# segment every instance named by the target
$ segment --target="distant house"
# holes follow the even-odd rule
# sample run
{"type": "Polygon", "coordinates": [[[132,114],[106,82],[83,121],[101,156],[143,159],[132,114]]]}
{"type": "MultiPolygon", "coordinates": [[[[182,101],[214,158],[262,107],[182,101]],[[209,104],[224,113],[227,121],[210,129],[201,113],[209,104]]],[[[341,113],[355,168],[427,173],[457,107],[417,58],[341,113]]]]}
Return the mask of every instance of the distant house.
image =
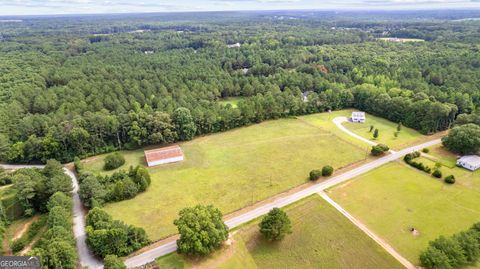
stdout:
{"type": "Polygon", "coordinates": [[[182,161],[184,160],[184,156],[182,151],[180,147],[176,145],[172,146],[161,148],[151,150],[147,150],[144,152],[146,161],[149,168],[150,167],[163,164],[164,164],[182,161]]]}
{"type": "Polygon", "coordinates": [[[303,102],[308,102],[308,96],[311,92],[312,91],[307,91],[302,93],[302,98],[303,102]]]}
{"type": "Polygon", "coordinates": [[[461,166],[471,171],[475,171],[479,169],[480,169],[480,156],[474,155],[467,155],[462,157],[457,160],[457,165],[461,166]]]}
{"type": "Polygon", "coordinates": [[[241,44],[237,42],[238,43],[232,44],[228,44],[227,47],[230,48],[240,48],[241,46],[241,44]]]}
{"type": "Polygon", "coordinates": [[[364,123],[366,120],[365,112],[352,112],[352,114],[351,118],[352,122],[360,123],[364,123]]]}

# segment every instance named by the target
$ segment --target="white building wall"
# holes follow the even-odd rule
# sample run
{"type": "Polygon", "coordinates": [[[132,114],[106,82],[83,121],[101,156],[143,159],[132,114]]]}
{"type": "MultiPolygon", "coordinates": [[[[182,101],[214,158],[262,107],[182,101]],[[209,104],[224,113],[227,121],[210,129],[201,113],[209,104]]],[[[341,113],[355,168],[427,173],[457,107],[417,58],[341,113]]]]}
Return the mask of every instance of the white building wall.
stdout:
{"type": "Polygon", "coordinates": [[[178,156],[180,157],[175,157],[167,159],[160,160],[156,161],[148,162],[148,166],[150,167],[158,165],[170,163],[182,161],[184,160],[184,157],[182,156],[178,156]]]}

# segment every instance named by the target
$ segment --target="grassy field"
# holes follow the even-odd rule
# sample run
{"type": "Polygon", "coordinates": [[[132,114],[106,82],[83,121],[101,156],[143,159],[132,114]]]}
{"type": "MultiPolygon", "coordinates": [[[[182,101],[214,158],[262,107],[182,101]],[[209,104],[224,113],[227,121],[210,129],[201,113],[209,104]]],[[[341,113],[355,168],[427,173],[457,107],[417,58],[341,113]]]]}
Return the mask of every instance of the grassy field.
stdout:
{"type": "MultiPolygon", "coordinates": [[[[145,228],[151,239],[156,240],[174,234],[176,230],[172,223],[181,208],[198,204],[213,204],[225,213],[234,211],[307,182],[308,173],[313,169],[329,164],[337,169],[365,158],[365,150],[342,139],[322,126],[315,126],[304,121],[296,119],[283,119],[263,123],[222,133],[206,136],[181,144],[186,160],[179,163],[164,165],[149,169],[152,179],[152,184],[147,192],[140,194],[134,199],[106,205],[105,209],[116,219],[145,228]]],[[[127,162],[124,166],[144,164],[143,151],[124,152],[127,162]]],[[[102,174],[103,156],[99,157],[85,164],[86,169],[102,174]]]]}
{"type": "MultiPolygon", "coordinates": [[[[343,124],[346,128],[359,135],[374,142],[386,144],[392,149],[397,150],[416,144],[417,144],[430,138],[412,129],[403,126],[401,131],[397,137],[394,136],[398,124],[382,118],[377,117],[367,114],[365,123],[359,123],[347,122],[343,124]],[[370,126],[372,125],[379,130],[379,135],[378,139],[373,140],[373,133],[369,132],[370,126]]],[[[318,114],[301,117],[301,119],[316,126],[321,126],[344,139],[363,147],[370,149],[370,145],[364,142],[350,136],[337,128],[332,121],[335,117],[343,116],[350,117],[353,110],[342,110],[329,113],[318,114]]]]}
{"type": "Polygon", "coordinates": [[[443,165],[448,167],[453,168],[456,166],[456,162],[459,156],[451,152],[447,149],[441,145],[436,145],[434,146],[429,148],[429,152],[428,154],[434,157],[438,161],[442,163],[443,165]]]}
{"type": "Polygon", "coordinates": [[[7,185],[5,186],[1,186],[0,189],[0,203],[2,203],[2,208],[3,206],[5,216],[10,220],[15,220],[21,217],[23,213],[23,210],[18,201],[15,197],[16,193],[16,191],[13,187],[13,185],[7,185]]]}
{"type": "MultiPolygon", "coordinates": [[[[422,39],[410,38],[397,38],[402,42],[423,42],[426,41],[422,39]]],[[[394,37],[387,37],[385,38],[376,38],[379,40],[386,41],[390,41],[392,39],[398,39],[394,37]]]]}
{"type": "MultiPolygon", "coordinates": [[[[452,173],[457,176],[457,183],[453,185],[448,185],[438,180],[399,161],[395,163],[390,163],[329,191],[332,198],[389,243],[409,260],[418,264],[418,257],[421,251],[425,249],[430,241],[441,235],[450,235],[469,228],[473,223],[480,221],[480,198],[479,173],[471,173],[459,168],[450,169],[446,167],[441,167],[444,176],[452,173]],[[416,236],[410,232],[410,228],[414,228],[420,233],[416,236]]],[[[435,162],[422,157],[417,160],[434,167],[435,162]]]]}
{"type": "Polygon", "coordinates": [[[317,194],[287,207],[286,211],[292,221],[293,233],[287,236],[280,242],[269,242],[263,239],[258,232],[258,222],[254,222],[241,228],[234,236],[234,242],[230,247],[225,247],[211,257],[201,260],[192,261],[176,254],[172,254],[157,260],[160,268],[211,268],[234,269],[247,268],[251,269],[260,268],[323,268],[328,269],[343,268],[347,269],[360,268],[403,268],[400,264],[366,235],[359,230],[342,215],[324,201],[317,194]]]}
{"type": "Polygon", "coordinates": [[[245,97],[230,97],[228,98],[222,99],[219,103],[226,106],[228,104],[230,104],[233,108],[237,108],[238,102],[244,98],[245,97]]]}

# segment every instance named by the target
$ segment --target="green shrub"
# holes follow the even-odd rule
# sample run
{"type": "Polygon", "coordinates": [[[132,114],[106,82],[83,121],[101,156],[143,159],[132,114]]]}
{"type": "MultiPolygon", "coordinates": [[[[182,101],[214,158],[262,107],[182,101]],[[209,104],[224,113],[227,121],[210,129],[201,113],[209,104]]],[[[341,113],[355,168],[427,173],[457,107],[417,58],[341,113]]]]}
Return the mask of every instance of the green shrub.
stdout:
{"type": "Polygon", "coordinates": [[[91,209],[86,217],[86,243],[93,252],[95,254],[101,257],[104,257],[108,255],[125,256],[145,246],[150,242],[145,231],[141,228],[126,224],[121,221],[115,220],[104,211],[98,208],[91,209]]]}
{"type": "Polygon", "coordinates": [[[429,153],[431,151],[427,148],[425,148],[421,150],[423,151],[421,152],[425,153],[429,153]]]}
{"type": "Polygon", "coordinates": [[[446,182],[444,183],[450,184],[454,184],[456,182],[455,177],[454,175],[450,175],[446,177],[445,177],[444,181],[446,182]]]}
{"type": "Polygon", "coordinates": [[[79,173],[80,173],[83,168],[83,166],[80,159],[77,157],[75,157],[74,160],[74,167],[76,172],[79,173]]]}
{"type": "Polygon", "coordinates": [[[372,146],[371,153],[374,156],[379,156],[383,154],[389,150],[389,147],[387,145],[383,144],[377,144],[379,145],[372,146]]]}
{"type": "Polygon", "coordinates": [[[127,269],[127,268],[121,259],[119,258],[115,255],[107,255],[104,260],[104,269],[127,269]]]}
{"type": "Polygon", "coordinates": [[[310,173],[309,177],[311,181],[317,180],[321,177],[322,173],[322,171],[318,170],[312,170],[310,173]]]}
{"type": "Polygon", "coordinates": [[[12,252],[15,253],[21,251],[26,245],[27,241],[26,239],[22,237],[12,242],[11,247],[12,252]]]}
{"type": "Polygon", "coordinates": [[[124,164],[125,164],[125,158],[121,154],[117,152],[106,156],[104,160],[104,169],[107,170],[112,170],[118,168],[124,164]]]}
{"type": "Polygon", "coordinates": [[[442,178],[442,172],[438,169],[437,169],[431,174],[435,177],[438,178],[442,178]]]}
{"type": "Polygon", "coordinates": [[[327,165],[322,168],[322,176],[323,176],[327,177],[332,175],[333,174],[334,168],[332,167],[333,166],[327,165]]]}

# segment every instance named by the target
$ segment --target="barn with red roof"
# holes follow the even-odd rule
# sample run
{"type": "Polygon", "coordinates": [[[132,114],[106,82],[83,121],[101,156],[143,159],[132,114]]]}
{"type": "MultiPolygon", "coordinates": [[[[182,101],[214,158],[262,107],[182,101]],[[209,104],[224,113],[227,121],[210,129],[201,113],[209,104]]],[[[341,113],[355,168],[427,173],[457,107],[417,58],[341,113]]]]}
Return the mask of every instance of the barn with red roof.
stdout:
{"type": "Polygon", "coordinates": [[[164,164],[182,161],[184,160],[184,156],[182,151],[180,147],[177,145],[173,145],[175,146],[171,146],[167,147],[144,151],[145,157],[148,167],[164,164]]]}

